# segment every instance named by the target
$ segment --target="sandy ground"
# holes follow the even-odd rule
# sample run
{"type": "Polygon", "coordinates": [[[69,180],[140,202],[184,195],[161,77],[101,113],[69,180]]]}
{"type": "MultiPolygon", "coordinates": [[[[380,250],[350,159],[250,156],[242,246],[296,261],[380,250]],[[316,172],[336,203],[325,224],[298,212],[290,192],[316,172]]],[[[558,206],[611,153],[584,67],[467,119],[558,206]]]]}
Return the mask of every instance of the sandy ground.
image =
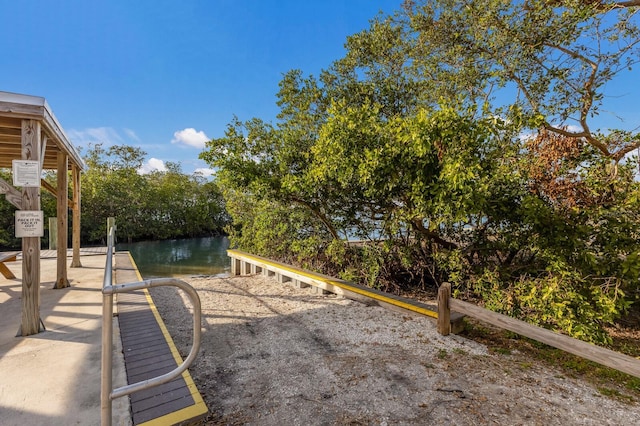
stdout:
{"type": "MultiPolygon", "coordinates": [[[[202,302],[203,332],[200,354],[190,371],[210,410],[208,425],[464,425],[640,425],[640,406],[636,403],[625,403],[604,396],[586,382],[564,376],[561,371],[517,355],[490,354],[484,346],[458,336],[439,336],[434,319],[390,311],[377,306],[369,306],[333,295],[320,295],[260,276],[227,278],[195,277],[186,280],[198,290],[202,302]]],[[[191,343],[191,322],[188,304],[174,288],[152,289],[152,295],[182,355],[186,357],[191,343]]]]}

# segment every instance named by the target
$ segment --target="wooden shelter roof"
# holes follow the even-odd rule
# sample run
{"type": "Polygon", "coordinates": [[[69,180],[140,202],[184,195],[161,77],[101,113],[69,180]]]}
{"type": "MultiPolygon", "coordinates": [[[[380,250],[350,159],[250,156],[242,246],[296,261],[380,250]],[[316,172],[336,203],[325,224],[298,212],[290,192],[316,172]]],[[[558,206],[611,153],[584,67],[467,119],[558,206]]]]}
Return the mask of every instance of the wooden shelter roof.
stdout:
{"type": "Polygon", "coordinates": [[[22,160],[21,129],[23,119],[33,119],[41,121],[42,135],[47,137],[44,156],[43,169],[57,169],[57,153],[62,152],[68,154],[70,170],[74,165],[83,171],[85,167],[84,162],[69,140],[45,99],[41,97],[4,92],[0,91],[0,168],[12,168],[12,160],[22,160]]]}

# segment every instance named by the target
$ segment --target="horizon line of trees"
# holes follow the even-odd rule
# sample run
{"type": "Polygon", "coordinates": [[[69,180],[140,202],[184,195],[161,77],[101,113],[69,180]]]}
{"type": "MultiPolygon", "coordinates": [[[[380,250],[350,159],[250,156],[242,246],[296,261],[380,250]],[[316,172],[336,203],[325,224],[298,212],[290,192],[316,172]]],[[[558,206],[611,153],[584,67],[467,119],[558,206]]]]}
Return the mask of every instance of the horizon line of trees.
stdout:
{"type": "MultiPolygon", "coordinates": [[[[178,163],[167,163],[167,170],[143,174],[137,173],[145,159],[146,153],[139,148],[123,145],[113,146],[106,149],[99,144],[88,148],[84,158],[87,168],[81,177],[81,244],[86,245],[106,245],[106,223],[108,217],[115,217],[118,229],[117,234],[118,241],[126,242],[207,236],[224,234],[224,229],[229,220],[225,208],[221,192],[216,184],[203,176],[183,174],[178,163]]],[[[3,226],[0,230],[0,246],[4,249],[20,249],[21,239],[15,238],[14,207],[2,197],[0,204],[0,220],[3,226]]],[[[57,216],[55,196],[42,189],[41,194],[41,205],[45,218],[45,237],[42,244],[48,243],[48,218],[57,216]]],[[[49,172],[43,177],[55,187],[56,172],[49,172]]],[[[2,170],[0,175],[10,182],[10,170],[2,170]]],[[[72,218],[70,214],[69,219],[70,230],[72,218]]]]}

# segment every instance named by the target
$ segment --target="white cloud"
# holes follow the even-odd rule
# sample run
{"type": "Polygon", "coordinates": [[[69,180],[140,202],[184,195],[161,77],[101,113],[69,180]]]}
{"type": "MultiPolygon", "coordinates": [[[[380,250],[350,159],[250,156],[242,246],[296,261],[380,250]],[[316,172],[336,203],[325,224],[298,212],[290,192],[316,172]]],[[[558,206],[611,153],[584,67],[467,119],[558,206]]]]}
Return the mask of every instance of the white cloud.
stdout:
{"type": "Polygon", "coordinates": [[[205,143],[209,140],[208,136],[202,131],[197,131],[193,128],[185,128],[185,129],[174,132],[174,139],[172,139],[171,143],[182,144],[190,146],[201,149],[205,147],[205,143]]]}
{"type": "Polygon", "coordinates": [[[199,174],[203,175],[205,177],[210,177],[214,175],[215,175],[215,170],[208,168],[197,168],[194,170],[194,174],[198,173],[199,174]]]}
{"type": "Polygon", "coordinates": [[[165,165],[163,160],[158,159],[154,158],[150,158],[147,162],[142,165],[138,170],[138,173],[141,175],[148,174],[154,171],[160,171],[162,172],[167,171],[167,167],[165,165]]]}
{"type": "Polygon", "coordinates": [[[90,144],[95,145],[100,143],[107,147],[115,145],[123,144],[124,140],[115,129],[108,127],[99,127],[95,128],[89,128],[81,130],[70,129],[66,131],[67,134],[70,139],[75,145],[86,146],[90,144]]]}
{"type": "Polygon", "coordinates": [[[137,135],[132,129],[124,128],[123,130],[130,139],[135,141],[140,142],[140,138],[137,135]]]}
{"type": "Polygon", "coordinates": [[[566,127],[566,130],[571,132],[578,133],[583,131],[583,128],[580,126],[574,125],[570,125],[566,127]]]}

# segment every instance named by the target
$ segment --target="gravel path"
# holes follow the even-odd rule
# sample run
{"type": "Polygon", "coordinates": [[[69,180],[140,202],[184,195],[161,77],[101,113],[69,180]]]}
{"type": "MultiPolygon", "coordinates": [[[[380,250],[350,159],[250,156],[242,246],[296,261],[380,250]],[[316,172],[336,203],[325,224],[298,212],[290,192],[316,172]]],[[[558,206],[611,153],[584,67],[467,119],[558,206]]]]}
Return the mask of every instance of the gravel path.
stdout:
{"type": "MultiPolygon", "coordinates": [[[[439,336],[434,319],[391,311],[377,306],[369,306],[333,295],[319,295],[260,276],[226,278],[197,277],[185,280],[197,289],[202,302],[203,338],[199,356],[190,371],[211,412],[206,425],[421,425],[430,424],[481,425],[640,425],[640,405],[628,404],[603,396],[592,386],[579,380],[565,377],[560,371],[516,355],[489,354],[484,346],[458,336],[439,336]]],[[[152,296],[182,355],[187,356],[191,342],[191,316],[181,295],[173,288],[154,288],[152,296]]]]}

